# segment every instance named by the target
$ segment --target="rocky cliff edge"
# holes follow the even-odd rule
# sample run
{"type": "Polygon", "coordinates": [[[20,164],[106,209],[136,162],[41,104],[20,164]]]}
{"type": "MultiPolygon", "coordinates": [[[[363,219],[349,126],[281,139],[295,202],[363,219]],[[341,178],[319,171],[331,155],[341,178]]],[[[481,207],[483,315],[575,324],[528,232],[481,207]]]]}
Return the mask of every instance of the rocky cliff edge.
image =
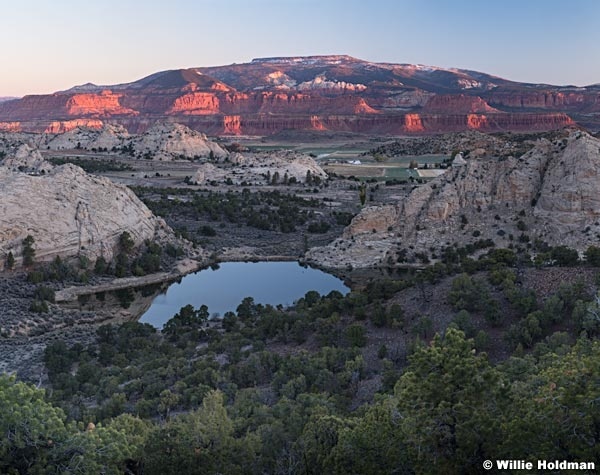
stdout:
{"type": "Polygon", "coordinates": [[[552,139],[540,139],[532,150],[519,157],[467,159],[464,165],[450,168],[447,172],[427,184],[414,188],[406,198],[393,205],[366,208],[355,217],[342,236],[328,246],[313,249],[306,255],[309,261],[326,267],[337,268],[350,267],[392,266],[422,260],[421,255],[434,262],[446,246],[463,245],[485,239],[491,239],[497,247],[527,246],[537,240],[552,245],[566,245],[581,252],[600,239],[600,140],[582,131],[570,130],[552,139]]]}

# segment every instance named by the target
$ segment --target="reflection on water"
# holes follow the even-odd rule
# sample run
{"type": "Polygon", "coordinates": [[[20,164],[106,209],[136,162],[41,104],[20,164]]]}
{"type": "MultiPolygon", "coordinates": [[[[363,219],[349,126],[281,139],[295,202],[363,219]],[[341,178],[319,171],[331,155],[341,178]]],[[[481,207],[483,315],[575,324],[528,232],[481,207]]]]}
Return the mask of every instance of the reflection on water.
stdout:
{"type": "Polygon", "coordinates": [[[140,322],[149,323],[159,328],[184,306],[190,304],[197,308],[205,304],[212,315],[217,313],[221,315],[228,311],[234,311],[245,297],[253,297],[256,303],[276,305],[289,305],[311,290],[315,290],[324,295],[334,290],[346,294],[349,290],[340,279],[317,269],[302,266],[296,262],[230,262],[221,264],[217,270],[207,269],[186,276],[179,282],[171,284],[166,292],[156,297],[150,307],[142,316],[140,322]]]}

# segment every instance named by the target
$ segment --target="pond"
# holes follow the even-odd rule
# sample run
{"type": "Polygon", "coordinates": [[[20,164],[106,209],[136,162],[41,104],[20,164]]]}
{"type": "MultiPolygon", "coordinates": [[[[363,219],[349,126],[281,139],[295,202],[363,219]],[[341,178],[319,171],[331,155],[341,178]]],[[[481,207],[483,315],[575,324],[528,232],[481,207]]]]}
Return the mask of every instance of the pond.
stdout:
{"type": "Polygon", "coordinates": [[[349,290],[340,279],[317,269],[302,266],[296,262],[227,262],[219,265],[218,269],[206,269],[183,277],[181,281],[171,284],[166,292],[157,296],[148,310],[141,316],[140,321],[160,328],[185,305],[190,304],[197,308],[206,304],[211,315],[218,314],[222,316],[226,311],[234,311],[245,297],[253,297],[255,303],[289,306],[312,289],[324,296],[335,289],[345,295],[349,290]]]}

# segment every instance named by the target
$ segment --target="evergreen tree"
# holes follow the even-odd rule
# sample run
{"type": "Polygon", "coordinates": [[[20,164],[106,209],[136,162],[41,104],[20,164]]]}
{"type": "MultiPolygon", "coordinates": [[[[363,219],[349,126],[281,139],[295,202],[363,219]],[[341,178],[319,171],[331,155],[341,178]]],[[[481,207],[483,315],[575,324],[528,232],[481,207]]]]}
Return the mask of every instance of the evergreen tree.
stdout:
{"type": "Polygon", "coordinates": [[[308,185],[312,185],[312,175],[310,170],[307,170],[306,174],[305,183],[308,185]]]}
{"type": "Polygon", "coordinates": [[[501,405],[499,375],[491,366],[485,354],[476,354],[472,340],[466,340],[463,332],[455,329],[448,329],[444,337],[436,335],[430,347],[421,347],[410,359],[410,365],[397,384],[395,389],[402,420],[402,430],[417,473],[481,473],[481,461],[490,458],[494,458],[493,451],[497,444],[500,431],[500,413],[501,405]]]}
{"type": "Polygon", "coordinates": [[[359,197],[361,205],[362,206],[364,206],[366,201],[367,191],[366,183],[365,185],[364,183],[359,186],[359,197]]]}
{"type": "Polygon", "coordinates": [[[271,180],[271,184],[273,185],[277,185],[279,182],[280,176],[278,171],[275,171],[272,176],[271,180]]]}
{"type": "Polygon", "coordinates": [[[14,268],[15,260],[14,256],[11,250],[9,252],[6,259],[6,268],[10,270],[14,268]]]}
{"type": "Polygon", "coordinates": [[[119,245],[120,249],[123,253],[127,255],[130,254],[133,249],[135,244],[129,232],[125,231],[120,235],[119,240],[119,245]]]}
{"type": "Polygon", "coordinates": [[[23,246],[23,265],[28,267],[32,265],[34,261],[35,254],[35,250],[33,247],[34,242],[34,238],[29,234],[22,242],[23,246]]]}

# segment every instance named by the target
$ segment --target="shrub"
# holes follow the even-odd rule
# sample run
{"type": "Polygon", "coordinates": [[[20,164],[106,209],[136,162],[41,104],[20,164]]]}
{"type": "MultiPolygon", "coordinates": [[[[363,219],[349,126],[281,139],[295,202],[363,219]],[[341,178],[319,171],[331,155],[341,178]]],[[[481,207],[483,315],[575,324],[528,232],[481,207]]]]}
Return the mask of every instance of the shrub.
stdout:
{"type": "Polygon", "coordinates": [[[576,265],[579,261],[579,256],[577,251],[566,246],[556,246],[551,251],[551,257],[555,264],[559,266],[572,266],[576,265]]]}
{"type": "Polygon", "coordinates": [[[459,310],[478,311],[483,309],[485,304],[489,299],[488,290],[482,282],[473,278],[466,274],[461,274],[452,281],[451,289],[448,295],[449,302],[455,310],[459,310]]]}
{"type": "Polygon", "coordinates": [[[330,224],[324,221],[320,221],[318,222],[313,222],[308,225],[307,230],[309,233],[322,234],[328,232],[330,228],[330,224]]]}
{"type": "Polygon", "coordinates": [[[29,310],[36,313],[47,313],[48,311],[48,307],[46,302],[44,301],[38,300],[34,300],[31,304],[29,310]]]}
{"type": "Polygon", "coordinates": [[[585,252],[584,254],[586,262],[592,266],[596,267],[600,267],[600,248],[595,246],[590,246],[585,252]]]}
{"type": "Polygon", "coordinates": [[[100,275],[106,273],[108,266],[106,261],[104,257],[103,256],[99,256],[96,261],[94,268],[95,273],[100,275]]]}
{"type": "Polygon", "coordinates": [[[204,225],[199,229],[199,233],[204,236],[211,237],[213,237],[217,235],[217,233],[215,229],[208,225],[204,225]]]}
{"type": "Polygon", "coordinates": [[[475,328],[472,322],[471,316],[469,312],[465,310],[462,310],[456,314],[452,321],[456,326],[459,330],[463,331],[468,338],[471,338],[474,334],[475,328]]]}
{"type": "Polygon", "coordinates": [[[38,299],[42,301],[55,302],[55,291],[52,289],[43,285],[38,287],[36,290],[35,295],[38,299]]]}
{"type": "Polygon", "coordinates": [[[346,328],[345,334],[348,341],[351,346],[361,347],[365,346],[367,342],[366,331],[365,327],[359,324],[353,324],[346,328]]]}

